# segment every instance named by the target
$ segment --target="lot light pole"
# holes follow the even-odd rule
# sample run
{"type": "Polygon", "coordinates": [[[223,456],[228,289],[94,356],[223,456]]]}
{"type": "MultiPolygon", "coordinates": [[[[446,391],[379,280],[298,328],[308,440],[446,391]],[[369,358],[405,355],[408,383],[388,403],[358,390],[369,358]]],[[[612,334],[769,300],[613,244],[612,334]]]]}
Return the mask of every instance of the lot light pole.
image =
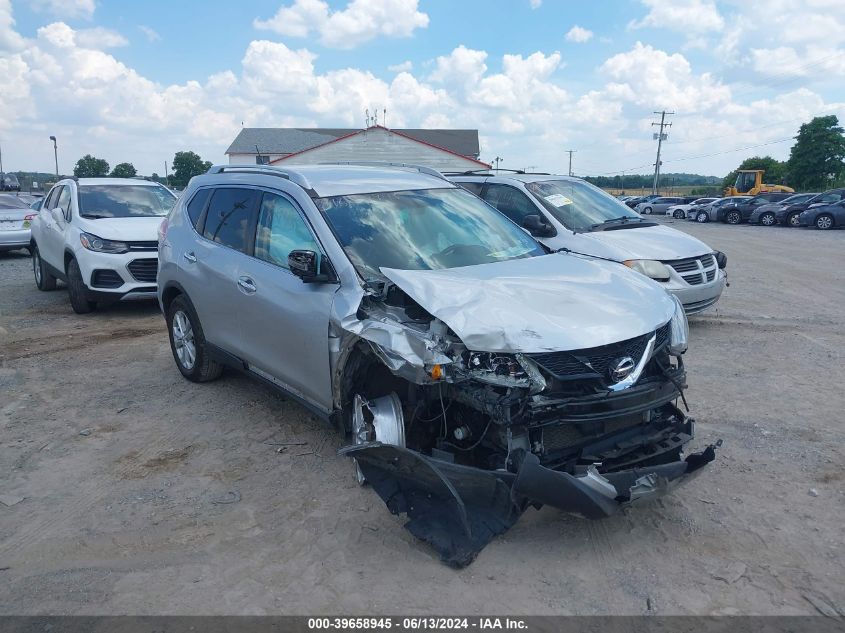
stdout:
{"type": "Polygon", "coordinates": [[[57,141],[56,136],[52,135],[48,138],[53,141],[54,148],[55,170],[56,176],[58,180],[59,174],[57,155],[57,141]]]}

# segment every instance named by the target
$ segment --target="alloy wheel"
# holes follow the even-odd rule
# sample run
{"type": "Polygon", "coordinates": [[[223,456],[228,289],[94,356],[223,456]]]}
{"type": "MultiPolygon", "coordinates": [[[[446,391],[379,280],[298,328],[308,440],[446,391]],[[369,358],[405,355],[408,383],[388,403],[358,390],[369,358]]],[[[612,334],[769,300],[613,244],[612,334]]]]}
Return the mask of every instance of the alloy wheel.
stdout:
{"type": "Polygon", "coordinates": [[[42,280],[42,276],[40,256],[38,249],[36,248],[33,252],[32,258],[33,266],[33,270],[37,286],[41,287],[42,280]]]}
{"type": "Polygon", "coordinates": [[[766,213],[761,216],[760,221],[763,225],[767,226],[771,226],[775,224],[775,216],[770,213],[766,213]]]}
{"type": "Polygon", "coordinates": [[[192,370],[196,361],[196,346],[193,331],[189,317],[184,311],[179,310],[174,315],[172,323],[172,331],[175,350],[180,363],[187,370],[192,370]]]}
{"type": "Polygon", "coordinates": [[[830,229],[833,225],[833,218],[828,215],[822,215],[817,218],[815,223],[817,228],[821,230],[825,230],[830,229]]]}

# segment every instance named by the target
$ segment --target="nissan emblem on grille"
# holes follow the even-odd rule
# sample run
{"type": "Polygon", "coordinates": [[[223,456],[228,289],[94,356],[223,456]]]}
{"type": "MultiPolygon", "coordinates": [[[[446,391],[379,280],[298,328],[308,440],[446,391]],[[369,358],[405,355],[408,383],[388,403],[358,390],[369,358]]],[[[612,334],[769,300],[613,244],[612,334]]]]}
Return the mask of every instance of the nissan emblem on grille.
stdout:
{"type": "Polygon", "coordinates": [[[612,362],[609,368],[609,373],[611,380],[615,383],[621,382],[623,380],[635,369],[635,362],[633,358],[629,356],[625,356],[612,362]]]}

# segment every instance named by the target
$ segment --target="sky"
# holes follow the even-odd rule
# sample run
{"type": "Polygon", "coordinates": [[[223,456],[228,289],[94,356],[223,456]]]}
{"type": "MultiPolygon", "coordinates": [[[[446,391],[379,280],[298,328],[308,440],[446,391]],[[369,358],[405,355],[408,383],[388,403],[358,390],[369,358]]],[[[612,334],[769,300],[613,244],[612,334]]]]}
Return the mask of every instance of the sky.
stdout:
{"type": "Polygon", "coordinates": [[[655,160],[654,111],[671,111],[661,170],[723,176],[749,156],[768,154],[784,160],[800,124],[816,116],[845,113],[845,0],[602,0],[594,3],[569,0],[266,0],[242,1],[0,0],[0,147],[5,170],[53,171],[52,134],[58,138],[59,171],[70,174],[77,159],[88,152],[111,163],[130,162],[143,174],[161,173],[176,151],[192,150],[214,163],[228,162],[224,152],[242,127],[364,127],[366,109],[389,127],[478,128],[483,161],[501,157],[501,167],[567,173],[570,148],[576,175],[649,173],[655,160]]]}

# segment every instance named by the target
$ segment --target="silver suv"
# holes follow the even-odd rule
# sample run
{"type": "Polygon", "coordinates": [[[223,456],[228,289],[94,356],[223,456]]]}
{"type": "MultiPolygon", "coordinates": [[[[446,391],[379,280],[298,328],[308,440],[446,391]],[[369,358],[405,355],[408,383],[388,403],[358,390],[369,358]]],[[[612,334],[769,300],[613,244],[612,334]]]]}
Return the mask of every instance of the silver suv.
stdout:
{"type": "Polygon", "coordinates": [[[662,495],[670,485],[714,458],[714,446],[683,458],[682,449],[693,437],[693,422],[675,404],[686,384],[681,354],[686,350],[687,324],[681,303],[648,278],[618,264],[575,254],[548,254],[529,235],[485,203],[432,170],[410,166],[317,165],[289,168],[221,166],[193,179],[160,229],[158,292],[178,370],[192,382],[216,379],[225,365],[246,372],[284,392],[353,438],[341,453],[355,459],[359,481],[368,481],[393,512],[409,514],[408,530],[434,546],[448,564],[467,565],[488,541],[511,526],[528,506],[547,504],[594,519],[611,514],[626,502],[662,495]]]}

